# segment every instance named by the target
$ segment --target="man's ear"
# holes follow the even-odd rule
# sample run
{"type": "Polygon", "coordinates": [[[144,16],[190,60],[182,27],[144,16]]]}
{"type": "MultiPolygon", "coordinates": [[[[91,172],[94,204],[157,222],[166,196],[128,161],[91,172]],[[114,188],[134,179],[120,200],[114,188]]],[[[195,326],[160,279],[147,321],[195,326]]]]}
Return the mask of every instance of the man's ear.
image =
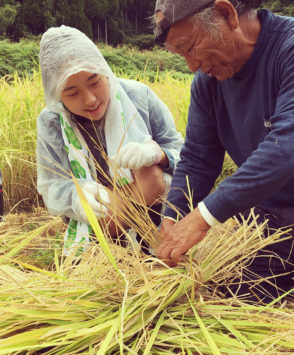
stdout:
{"type": "Polygon", "coordinates": [[[216,0],[214,4],[214,8],[221,17],[225,20],[231,30],[235,30],[238,27],[239,23],[239,18],[236,10],[232,4],[227,0],[216,0]]]}

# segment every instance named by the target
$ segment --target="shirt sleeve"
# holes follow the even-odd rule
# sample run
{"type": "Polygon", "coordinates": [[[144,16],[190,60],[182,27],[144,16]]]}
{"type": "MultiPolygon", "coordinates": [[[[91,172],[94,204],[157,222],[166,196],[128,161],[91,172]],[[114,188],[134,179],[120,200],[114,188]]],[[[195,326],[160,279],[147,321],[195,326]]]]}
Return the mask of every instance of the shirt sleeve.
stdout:
{"type": "Polygon", "coordinates": [[[207,85],[201,82],[197,73],[191,85],[191,100],[188,115],[185,142],[181,151],[180,160],[176,169],[168,196],[168,207],[166,208],[165,215],[173,218],[177,217],[178,212],[183,216],[190,212],[194,208],[208,195],[214,185],[216,179],[221,172],[225,152],[223,147],[218,138],[217,129],[213,117],[213,108],[210,100],[211,94],[207,85]]]}
{"type": "Polygon", "coordinates": [[[222,222],[236,214],[272,199],[272,208],[278,208],[278,212],[283,207],[279,201],[283,200],[287,201],[287,207],[292,207],[292,215],[291,220],[294,221],[293,216],[293,197],[283,196],[283,191],[278,191],[287,186],[288,195],[289,191],[293,191],[294,167],[294,68],[294,45],[290,46],[280,54],[278,64],[278,75],[280,79],[280,85],[274,112],[270,119],[270,131],[252,154],[237,170],[232,176],[227,178],[220,184],[216,190],[204,199],[205,206],[215,218],[222,222]],[[278,193],[279,200],[272,197],[278,193]]]}
{"type": "Polygon", "coordinates": [[[76,188],[70,174],[71,171],[61,132],[60,123],[58,115],[45,109],[39,116],[37,120],[37,149],[36,153],[37,157],[37,189],[41,196],[50,214],[64,216],[78,220],[83,219],[73,209],[73,201],[78,198],[76,188]]]}
{"type": "Polygon", "coordinates": [[[211,227],[216,225],[218,222],[218,221],[209,211],[203,201],[202,201],[198,204],[198,208],[203,218],[206,222],[206,223],[210,225],[211,227]]]}

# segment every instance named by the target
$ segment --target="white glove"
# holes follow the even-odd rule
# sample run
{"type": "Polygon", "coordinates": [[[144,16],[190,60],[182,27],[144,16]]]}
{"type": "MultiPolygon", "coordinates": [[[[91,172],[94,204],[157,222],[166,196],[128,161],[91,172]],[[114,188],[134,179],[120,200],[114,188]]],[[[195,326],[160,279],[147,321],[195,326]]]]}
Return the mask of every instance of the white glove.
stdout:
{"type": "Polygon", "coordinates": [[[147,167],[158,164],[161,160],[163,156],[163,151],[155,141],[151,140],[144,143],[130,142],[123,146],[119,151],[116,156],[112,158],[117,166],[119,167],[131,169],[139,169],[142,167],[147,167]]]}
{"type": "MultiPolygon", "coordinates": [[[[105,187],[95,181],[88,181],[81,186],[83,192],[89,204],[92,208],[94,212],[98,219],[107,216],[107,209],[106,205],[110,203],[109,195],[105,187]]],[[[81,217],[83,221],[87,221],[88,219],[80,201],[79,196],[74,203],[74,212],[81,217]]]]}

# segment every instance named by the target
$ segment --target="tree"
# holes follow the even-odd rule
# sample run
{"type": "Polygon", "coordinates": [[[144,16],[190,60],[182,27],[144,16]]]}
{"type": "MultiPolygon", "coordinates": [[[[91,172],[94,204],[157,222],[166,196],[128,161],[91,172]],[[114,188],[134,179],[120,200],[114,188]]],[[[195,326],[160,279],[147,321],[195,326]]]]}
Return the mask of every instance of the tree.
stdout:
{"type": "Polygon", "coordinates": [[[135,31],[137,32],[139,31],[150,32],[150,22],[149,17],[153,15],[156,0],[133,0],[131,6],[129,6],[128,13],[128,17],[133,23],[134,28],[135,26],[135,31]]]}
{"type": "Polygon", "coordinates": [[[82,31],[91,38],[93,37],[92,32],[91,23],[85,13],[85,0],[73,0],[69,2],[68,0],[55,0],[54,5],[54,17],[58,26],[62,25],[62,24],[74,27],[82,31]]]}
{"type": "Polygon", "coordinates": [[[38,36],[52,26],[68,25],[79,29],[91,38],[99,41],[103,40],[107,43],[117,44],[123,42],[135,34],[146,33],[151,33],[148,17],[153,14],[155,3],[156,0],[0,0],[0,9],[8,5],[17,11],[5,16],[9,24],[1,20],[4,16],[0,11],[1,28],[8,28],[7,32],[12,38],[17,40],[27,32],[38,36]]]}
{"type": "Polygon", "coordinates": [[[107,15],[107,7],[103,1],[95,0],[85,0],[85,13],[88,18],[91,22],[92,32],[97,40],[100,41],[101,39],[102,34],[101,23],[104,22],[104,19],[107,15]]]}
{"type": "Polygon", "coordinates": [[[55,26],[56,26],[56,19],[53,15],[54,11],[54,0],[46,0],[44,6],[44,21],[45,21],[44,25],[44,29],[45,31],[49,28],[55,26]]]}
{"type": "Polygon", "coordinates": [[[24,20],[24,23],[28,28],[32,34],[37,35],[40,33],[44,32],[45,28],[44,6],[46,6],[46,0],[40,0],[37,2],[33,0],[23,0],[22,7],[23,16],[24,20]]]}
{"type": "Polygon", "coordinates": [[[114,26],[115,26],[120,7],[120,3],[119,0],[86,0],[85,2],[86,14],[91,22],[93,33],[97,34],[95,37],[99,42],[104,34],[104,41],[108,44],[108,35],[110,30],[114,27],[112,26],[109,29],[109,24],[114,26]]]}
{"type": "Polygon", "coordinates": [[[14,23],[16,15],[18,10],[18,6],[15,4],[16,5],[10,4],[5,4],[5,5],[0,7],[0,32],[1,34],[5,34],[8,27],[14,23]]]}

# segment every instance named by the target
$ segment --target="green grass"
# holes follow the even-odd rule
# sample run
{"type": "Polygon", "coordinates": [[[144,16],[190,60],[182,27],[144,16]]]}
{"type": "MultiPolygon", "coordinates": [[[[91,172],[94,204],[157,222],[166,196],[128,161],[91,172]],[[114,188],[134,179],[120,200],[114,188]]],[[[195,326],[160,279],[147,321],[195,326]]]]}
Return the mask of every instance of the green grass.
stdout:
{"type": "MultiPolygon", "coordinates": [[[[179,79],[192,76],[183,58],[177,55],[170,53],[163,49],[155,47],[152,51],[143,50],[141,51],[128,45],[123,45],[116,48],[102,44],[99,47],[106,60],[112,69],[117,72],[121,72],[121,68],[123,68],[123,73],[132,76],[147,75],[150,81],[154,81],[158,75],[163,75],[168,71],[170,76],[179,79]]],[[[12,75],[16,72],[20,77],[27,73],[31,74],[38,69],[39,61],[38,57],[39,53],[39,38],[34,41],[30,40],[23,40],[18,43],[13,43],[6,40],[0,41],[0,77],[7,75],[12,75]]]]}
{"type": "Polygon", "coordinates": [[[24,41],[24,40],[19,43],[15,43],[4,40],[0,42],[0,77],[7,75],[13,75],[16,71],[20,75],[24,75],[28,73],[32,74],[34,69],[36,69],[39,61],[38,56],[38,45],[34,42],[29,41],[24,41]]]}
{"type": "Polygon", "coordinates": [[[261,4],[262,8],[266,8],[275,13],[276,14],[287,16],[294,16],[294,5],[289,3],[292,1],[288,0],[264,0],[263,4],[262,5],[261,4]]]}

